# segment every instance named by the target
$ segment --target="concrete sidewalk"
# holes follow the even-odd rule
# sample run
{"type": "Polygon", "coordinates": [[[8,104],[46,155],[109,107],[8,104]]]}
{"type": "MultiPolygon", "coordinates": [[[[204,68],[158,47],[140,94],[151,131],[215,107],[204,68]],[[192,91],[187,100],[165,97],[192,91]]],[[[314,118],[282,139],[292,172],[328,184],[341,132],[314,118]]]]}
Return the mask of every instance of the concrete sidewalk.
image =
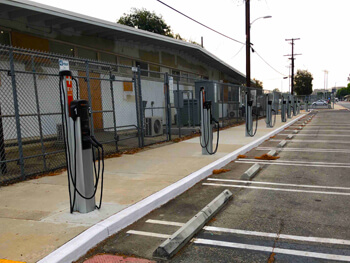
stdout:
{"type": "MultiPolygon", "coordinates": [[[[69,213],[69,207],[67,177],[66,173],[23,182],[1,188],[0,193],[2,201],[0,205],[0,259],[5,259],[29,262],[36,262],[81,233],[88,228],[168,186],[226,155],[264,136],[285,124],[280,122],[279,115],[274,129],[266,128],[265,119],[259,121],[258,131],[255,137],[245,137],[245,126],[243,125],[227,129],[220,132],[220,144],[217,154],[209,156],[202,156],[198,138],[190,139],[182,142],[164,145],[154,148],[148,148],[133,155],[123,155],[117,158],[113,158],[105,160],[105,178],[102,209],[87,214],[69,213]]],[[[288,120],[289,123],[298,116],[288,120]]]]}

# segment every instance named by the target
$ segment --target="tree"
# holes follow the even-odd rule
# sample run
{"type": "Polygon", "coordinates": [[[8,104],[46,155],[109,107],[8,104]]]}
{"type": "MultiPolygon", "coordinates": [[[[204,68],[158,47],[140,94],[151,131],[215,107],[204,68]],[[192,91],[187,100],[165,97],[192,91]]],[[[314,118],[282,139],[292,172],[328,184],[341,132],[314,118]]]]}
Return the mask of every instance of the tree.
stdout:
{"type": "Polygon", "coordinates": [[[306,70],[298,70],[295,76],[294,81],[294,91],[295,91],[297,95],[310,95],[312,92],[312,83],[313,77],[311,73],[306,70]]]}
{"type": "MultiPolygon", "coordinates": [[[[170,26],[166,24],[162,16],[149,11],[143,8],[143,9],[132,8],[130,14],[125,13],[118,19],[117,23],[144,30],[162,35],[172,37],[174,38],[172,31],[170,26]]],[[[176,34],[176,38],[181,40],[182,39],[179,34],[176,34]]]]}
{"type": "Polygon", "coordinates": [[[273,88],[273,92],[280,92],[279,88],[275,88],[274,90],[273,88]]]}
{"type": "Polygon", "coordinates": [[[350,84],[349,82],[346,88],[342,88],[338,90],[337,89],[336,97],[339,97],[337,98],[343,99],[343,97],[350,94],[350,84]]]}
{"type": "Polygon", "coordinates": [[[253,79],[253,80],[255,83],[256,84],[252,83],[252,85],[253,87],[263,89],[263,82],[258,80],[254,78],[253,79]]]}

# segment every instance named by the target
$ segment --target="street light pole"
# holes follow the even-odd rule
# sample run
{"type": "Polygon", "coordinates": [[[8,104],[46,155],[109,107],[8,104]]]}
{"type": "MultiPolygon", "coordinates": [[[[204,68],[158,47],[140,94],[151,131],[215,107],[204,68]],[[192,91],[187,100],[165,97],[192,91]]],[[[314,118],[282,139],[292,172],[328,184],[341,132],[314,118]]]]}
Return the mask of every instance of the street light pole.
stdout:
{"type": "Polygon", "coordinates": [[[246,12],[246,86],[249,87],[251,86],[250,67],[250,0],[246,0],[245,10],[246,12]]]}

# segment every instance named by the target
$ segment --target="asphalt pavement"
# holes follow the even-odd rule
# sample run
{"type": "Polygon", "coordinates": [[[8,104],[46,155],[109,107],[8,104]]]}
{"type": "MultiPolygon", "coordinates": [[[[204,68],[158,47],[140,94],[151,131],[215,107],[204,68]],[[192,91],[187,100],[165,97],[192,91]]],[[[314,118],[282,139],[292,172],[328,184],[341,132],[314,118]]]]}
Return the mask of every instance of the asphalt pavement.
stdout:
{"type": "Polygon", "coordinates": [[[209,177],[196,185],[191,189],[160,208],[155,210],[132,225],[101,243],[77,262],[83,262],[88,258],[100,253],[127,255],[162,262],[328,262],[350,262],[350,212],[348,205],[350,198],[350,121],[350,112],[346,110],[335,111],[331,110],[315,111],[299,122],[266,141],[258,147],[250,151],[245,158],[238,159],[224,167],[230,171],[209,177]],[[225,189],[229,189],[233,194],[233,199],[178,253],[172,259],[166,260],[153,259],[152,254],[158,246],[225,189]],[[241,175],[256,162],[261,166],[260,172],[250,181],[241,181],[241,175]],[[274,149],[279,150],[278,160],[259,160],[254,158],[274,149]],[[292,139],[287,139],[312,114],[313,117],[292,139]],[[287,138],[286,147],[279,148],[278,143],[287,138]]]}

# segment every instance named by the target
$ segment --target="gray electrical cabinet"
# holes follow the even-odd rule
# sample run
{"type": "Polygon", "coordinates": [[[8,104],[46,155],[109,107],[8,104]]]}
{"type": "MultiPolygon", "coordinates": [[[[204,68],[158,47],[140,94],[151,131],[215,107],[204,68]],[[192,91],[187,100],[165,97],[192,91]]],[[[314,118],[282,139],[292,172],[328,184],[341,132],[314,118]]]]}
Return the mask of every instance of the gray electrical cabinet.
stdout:
{"type": "MultiPolygon", "coordinates": [[[[219,103],[220,89],[219,87],[220,83],[218,83],[211,81],[196,81],[195,84],[195,97],[199,99],[200,90],[203,86],[204,87],[205,93],[205,99],[212,102],[212,116],[217,120],[219,120],[219,114],[220,112],[219,107],[219,103]]],[[[200,104],[198,104],[198,107],[200,107],[200,104]]],[[[198,114],[200,114],[200,111],[198,111],[198,114]]]]}

